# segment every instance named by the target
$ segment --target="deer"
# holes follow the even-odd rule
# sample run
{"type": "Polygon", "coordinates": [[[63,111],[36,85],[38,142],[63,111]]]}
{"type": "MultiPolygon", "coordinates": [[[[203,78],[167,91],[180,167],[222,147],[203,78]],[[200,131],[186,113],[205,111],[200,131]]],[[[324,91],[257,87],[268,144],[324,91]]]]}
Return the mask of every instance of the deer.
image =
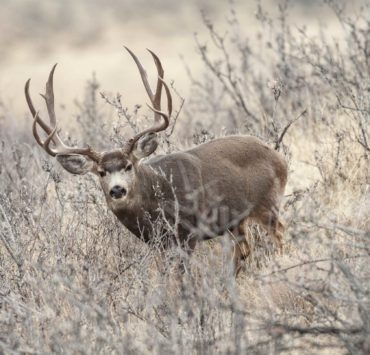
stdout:
{"type": "Polygon", "coordinates": [[[55,158],[67,172],[76,175],[91,173],[97,176],[109,208],[122,224],[133,234],[145,243],[152,244],[158,236],[157,224],[161,221],[160,243],[165,251],[170,245],[178,245],[190,255],[198,242],[226,235],[233,241],[232,262],[235,278],[241,269],[243,260],[252,252],[247,240],[248,225],[252,220],[262,226],[281,251],[285,227],[279,217],[279,205],[284,193],[287,177],[287,163],[281,154],[254,136],[248,135],[233,135],[216,138],[187,150],[177,151],[162,155],[153,155],[159,145],[158,134],[169,128],[172,111],[172,98],[170,88],[164,80],[164,69],[158,56],[152,51],[148,49],[157,70],[157,79],[155,91],[151,89],[145,69],[137,57],[129,48],[125,47],[137,66],[143,84],[151,105],[147,105],[154,114],[153,124],[125,141],[120,148],[104,151],[97,151],[90,146],[80,147],[68,146],[61,138],[55,111],[53,81],[56,64],[52,67],[47,81],[45,94],[41,94],[45,102],[49,119],[49,123],[42,119],[34,106],[29,92],[30,78],[25,85],[25,95],[27,104],[33,118],[32,131],[36,141],[46,153],[55,158]],[[162,111],[161,104],[162,91],[166,93],[167,109],[162,111]],[[40,127],[44,132],[46,137],[43,141],[39,134],[40,127]]]}

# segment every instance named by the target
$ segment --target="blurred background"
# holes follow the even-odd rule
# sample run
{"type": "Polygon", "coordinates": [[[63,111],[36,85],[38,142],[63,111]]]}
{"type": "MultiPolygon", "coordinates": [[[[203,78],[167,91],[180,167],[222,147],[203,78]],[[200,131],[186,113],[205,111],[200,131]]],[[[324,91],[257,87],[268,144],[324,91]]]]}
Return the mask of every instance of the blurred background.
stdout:
{"type": "MultiPolygon", "coordinates": [[[[220,31],[226,29],[230,11],[230,0],[189,0],[185,1],[163,0],[65,0],[61,1],[41,0],[0,0],[0,91],[1,105],[6,106],[7,110],[19,115],[27,111],[24,98],[23,87],[26,80],[32,76],[31,92],[37,101],[36,93],[43,91],[49,70],[54,63],[59,62],[55,81],[57,103],[65,105],[67,112],[74,112],[73,100],[82,96],[86,82],[95,72],[101,91],[113,93],[121,92],[123,104],[129,107],[137,103],[147,102],[136,68],[131,59],[123,49],[123,45],[130,47],[140,58],[153,78],[155,74],[152,62],[145,48],[150,48],[158,54],[163,62],[167,79],[174,80],[176,88],[186,100],[189,96],[190,81],[184,63],[190,68],[194,76],[202,75],[203,65],[196,47],[194,37],[196,33],[201,40],[208,41],[207,32],[202,19],[202,13],[212,20],[220,31]]],[[[330,30],[331,35],[341,37],[341,29],[333,13],[324,5],[324,1],[308,0],[291,0],[290,20],[298,27],[306,26],[309,33],[317,33],[320,25],[330,30]]],[[[257,8],[259,3],[272,14],[277,11],[277,1],[267,1],[246,0],[232,2],[241,24],[241,28],[252,41],[257,32],[255,29],[257,8]]],[[[361,1],[353,1],[347,5],[347,13],[355,12],[361,1]]]]}

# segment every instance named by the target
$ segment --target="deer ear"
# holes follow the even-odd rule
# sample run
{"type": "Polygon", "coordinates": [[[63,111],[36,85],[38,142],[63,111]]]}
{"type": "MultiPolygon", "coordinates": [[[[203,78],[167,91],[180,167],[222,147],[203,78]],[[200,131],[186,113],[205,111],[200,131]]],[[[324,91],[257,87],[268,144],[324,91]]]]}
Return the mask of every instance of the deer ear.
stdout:
{"type": "Polygon", "coordinates": [[[132,154],[135,159],[137,161],[150,155],[157,149],[158,145],[157,135],[156,134],[152,132],[145,135],[139,139],[134,148],[131,154],[132,154]]]}
{"type": "Polygon", "coordinates": [[[89,172],[94,172],[95,170],[95,162],[92,160],[82,155],[74,155],[70,154],[72,155],[57,155],[56,158],[57,160],[63,167],[66,170],[70,173],[78,175],[85,174],[89,172]]]}

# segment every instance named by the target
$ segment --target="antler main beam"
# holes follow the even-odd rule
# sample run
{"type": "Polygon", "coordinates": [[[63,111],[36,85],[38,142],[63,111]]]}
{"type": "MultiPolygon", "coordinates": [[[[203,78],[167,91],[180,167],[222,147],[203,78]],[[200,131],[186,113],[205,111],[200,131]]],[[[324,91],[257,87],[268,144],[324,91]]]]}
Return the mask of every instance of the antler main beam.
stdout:
{"type": "MultiPolygon", "coordinates": [[[[27,103],[34,120],[32,128],[33,134],[36,141],[49,155],[53,156],[65,154],[78,154],[87,156],[98,163],[101,158],[101,154],[93,149],[89,146],[82,148],[69,146],[64,143],[58,133],[58,123],[55,112],[53,81],[56,64],[51,69],[46,85],[45,94],[40,94],[45,101],[49,118],[49,124],[44,121],[34,107],[29,91],[30,83],[30,79],[26,82],[25,89],[25,94],[27,103]],[[38,132],[38,127],[41,127],[47,136],[43,142],[38,132]]],[[[149,107],[154,113],[154,125],[149,128],[142,131],[129,140],[123,148],[124,154],[130,154],[136,142],[145,134],[163,131],[169,126],[170,117],[172,112],[172,97],[168,85],[163,81],[164,71],[161,62],[156,54],[148,49],[154,61],[157,70],[158,78],[154,94],[149,84],[146,72],[144,68],[134,53],[129,48],[125,47],[135,62],[139,70],[141,78],[151,103],[149,107]],[[167,99],[167,112],[161,111],[161,102],[162,86],[165,90],[167,99]]]]}
{"type": "Polygon", "coordinates": [[[53,82],[54,73],[57,64],[55,64],[50,72],[46,85],[46,89],[45,94],[41,94],[45,101],[49,117],[50,125],[46,124],[44,120],[40,117],[38,112],[35,109],[29,93],[30,79],[26,82],[25,89],[25,94],[27,103],[34,120],[32,128],[34,137],[37,142],[49,155],[54,156],[64,154],[76,154],[85,155],[95,161],[99,161],[101,156],[101,155],[89,146],[85,147],[86,148],[71,147],[65,144],[57,133],[57,121],[55,113],[53,82]],[[47,135],[46,139],[42,142],[37,130],[37,124],[41,127],[47,135]],[[54,149],[49,146],[52,141],[54,145],[54,149]]]}
{"type": "Polygon", "coordinates": [[[169,125],[170,118],[172,111],[172,97],[168,85],[163,81],[164,71],[161,62],[155,53],[148,49],[149,52],[152,56],[156,66],[158,75],[156,89],[155,93],[153,93],[148,81],[146,71],[134,53],[129,48],[125,47],[134,60],[139,70],[140,75],[152,105],[148,107],[154,112],[154,120],[155,124],[151,127],[142,131],[129,140],[123,149],[127,155],[131,152],[136,142],[144,135],[148,133],[156,133],[165,130],[169,125]],[[167,100],[167,113],[161,111],[161,101],[162,85],[165,88],[167,100]]]}

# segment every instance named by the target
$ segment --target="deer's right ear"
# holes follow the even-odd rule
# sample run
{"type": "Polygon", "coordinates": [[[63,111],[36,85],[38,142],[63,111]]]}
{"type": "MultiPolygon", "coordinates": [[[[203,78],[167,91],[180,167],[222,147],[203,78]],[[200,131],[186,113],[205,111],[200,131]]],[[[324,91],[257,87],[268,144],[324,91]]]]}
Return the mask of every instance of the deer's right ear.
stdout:
{"type": "Polygon", "coordinates": [[[158,145],[157,135],[152,132],[145,135],[139,139],[134,148],[132,152],[133,160],[139,161],[141,159],[150,155],[157,149],[158,145]]]}
{"type": "Polygon", "coordinates": [[[80,175],[85,174],[89,172],[95,172],[96,170],[96,164],[94,161],[83,155],[80,155],[73,154],[69,155],[57,155],[56,158],[57,160],[63,167],[66,170],[70,173],[80,175]]]}

